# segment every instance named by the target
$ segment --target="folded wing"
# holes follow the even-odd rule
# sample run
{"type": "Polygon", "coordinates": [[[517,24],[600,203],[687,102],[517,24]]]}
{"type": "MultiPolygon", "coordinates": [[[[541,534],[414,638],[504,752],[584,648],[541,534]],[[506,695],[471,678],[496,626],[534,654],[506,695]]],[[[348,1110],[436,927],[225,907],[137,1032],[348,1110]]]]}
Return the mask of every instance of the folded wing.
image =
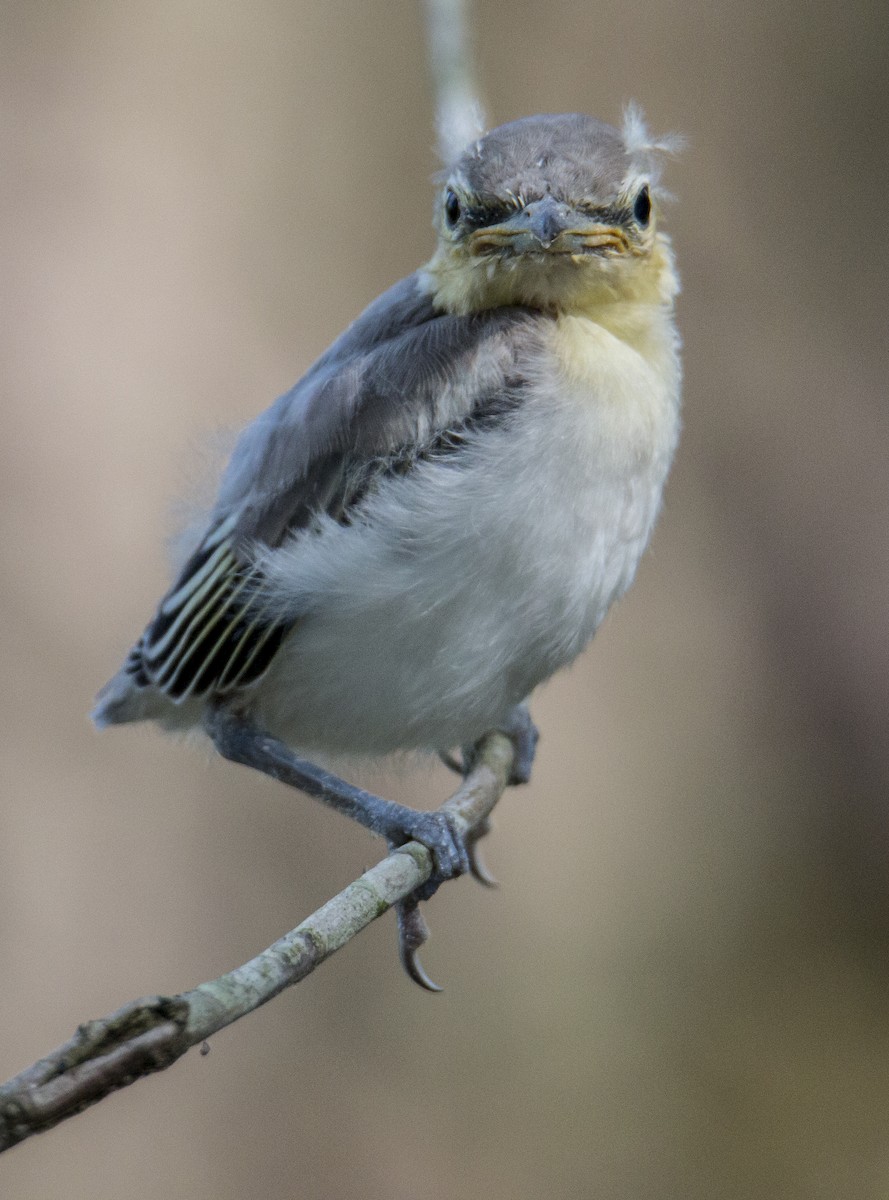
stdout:
{"type": "Polygon", "coordinates": [[[124,667],[135,688],[151,687],[178,703],[192,697],[231,694],[259,680],[292,626],[275,620],[265,608],[261,576],[253,564],[256,548],[274,547],[311,526],[320,513],[349,523],[382,478],[408,473],[416,463],[437,455],[458,454],[472,430],[499,420],[522,400],[523,381],[516,366],[519,351],[532,335],[532,316],[524,309],[501,309],[465,317],[436,314],[415,275],[381,296],[343,335],[292,390],[284,395],[242,434],[225,475],[207,533],[178,576],[124,667]]]}

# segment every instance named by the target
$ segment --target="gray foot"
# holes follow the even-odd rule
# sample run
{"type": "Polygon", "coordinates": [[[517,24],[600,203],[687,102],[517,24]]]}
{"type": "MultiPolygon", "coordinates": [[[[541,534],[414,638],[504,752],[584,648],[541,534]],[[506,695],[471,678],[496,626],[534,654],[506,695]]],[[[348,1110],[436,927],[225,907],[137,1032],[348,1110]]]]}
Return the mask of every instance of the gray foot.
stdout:
{"type": "Polygon", "coordinates": [[[510,738],[515,748],[515,757],[510,782],[513,785],[527,784],[530,780],[539,736],[539,732],[532,719],[527,705],[519,704],[511,713],[502,731],[510,738]]]}
{"type": "Polygon", "coordinates": [[[428,812],[417,810],[380,798],[297,756],[283,743],[253,726],[245,715],[220,706],[209,710],[205,725],[219,752],[227,759],[253,768],[311,795],[383,837],[392,849],[414,840],[428,847],[433,859],[433,875],[415,894],[397,905],[400,957],[403,966],[413,980],[429,990],[441,990],[426,976],[416,953],[429,935],[418,907],[419,901],[429,899],[443,882],[470,871],[478,878],[486,878],[475,851],[475,842],[481,834],[477,829],[464,836],[457,828],[450,814],[442,811],[428,812]]]}
{"type": "MultiPolygon", "coordinates": [[[[515,749],[515,757],[509,783],[514,786],[524,784],[530,781],[539,736],[539,732],[531,717],[527,705],[519,704],[511,712],[504,723],[497,729],[511,740],[515,749]]],[[[442,762],[452,770],[465,776],[471,769],[475,756],[476,746],[463,746],[460,751],[460,758],[446,752],[440,755],[442,762]]]]}

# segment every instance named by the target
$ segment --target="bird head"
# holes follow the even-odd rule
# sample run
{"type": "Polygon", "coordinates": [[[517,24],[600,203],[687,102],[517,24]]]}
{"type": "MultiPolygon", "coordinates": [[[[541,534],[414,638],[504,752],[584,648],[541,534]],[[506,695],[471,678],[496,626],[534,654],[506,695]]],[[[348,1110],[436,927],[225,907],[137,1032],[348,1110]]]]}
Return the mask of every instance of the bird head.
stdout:
{"type": "Polygon", "coordinates": [[[500,126],[468,146],[444,175],[436,206],[437,250],[427,269],[437,305],[445,311],[465,313],[505,305],[522,305],[549,310],[577,312],[619,299],[647,302],[669,301],[676,289],[668,238],[658,231],[659,201],[659,156],[673,147],[671,141],[652,142],[637,110],[629,109],[621,131],[589,116],[578,114],[531,116],[500,126]]]}

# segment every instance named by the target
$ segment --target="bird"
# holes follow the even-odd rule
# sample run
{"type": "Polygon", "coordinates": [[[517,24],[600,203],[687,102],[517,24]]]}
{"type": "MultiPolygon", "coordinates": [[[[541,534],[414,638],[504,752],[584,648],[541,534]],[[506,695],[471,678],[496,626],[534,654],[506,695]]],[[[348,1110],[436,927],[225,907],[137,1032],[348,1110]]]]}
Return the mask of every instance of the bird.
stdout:
{"type": "Polygon", "coordinates": [[[619,128],[582,113],[533,115],[481,132],[437,177],[434,252],[426,264],[376,298],[296,383],[240,434],[211,508],[191,532],[174,581],[118,672],[99,694],[93,718],[98,728],[141,720],[208,734],[220,754],[315,796],[397,846],[415,838],[431,850],[435,870],[423,889],[397,906],[400,958],[411,979],[436,991],[416,953],[426,934],[418,906],[442,881],[471,870],[482,878],[473,835],[460,835],[444,813],[415,810],[359,789],[321,764],[345,756],[380,758],[414,750],[471,763],[472,748],[489,731],[502,730],[515,744],[512,784],[528,781],[538,736],[526,702],[535,688],[580,655],[613,603],[629,588],[654,526],[680,431],[681,360],[674,306],[679,284],[670,237],[662,230],[662,165],[674,142],[652,137],[639,108],[630,106],[619,128]]]}

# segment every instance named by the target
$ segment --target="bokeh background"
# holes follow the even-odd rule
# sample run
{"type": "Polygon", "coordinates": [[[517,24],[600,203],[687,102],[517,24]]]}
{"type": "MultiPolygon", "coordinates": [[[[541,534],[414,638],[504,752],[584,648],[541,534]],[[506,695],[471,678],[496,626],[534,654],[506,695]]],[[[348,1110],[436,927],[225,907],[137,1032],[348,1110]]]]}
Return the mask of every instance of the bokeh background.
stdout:
{"type": "MultiPolygon", "coordinates": [[[[383,919],[309,980],[176,1065],[2,1158],[0,1192],[7,1200],[414,1197],[877,1200],[889,1194],[889,637],[889,412],[886,382],[887,14],[877,0],[754,3],[490,0],[475,15],[478,67],[493,122],[537,111],[584,110],[615,121],[625,100],[638,98],[656,130],[683,130],[691,145],[668,175],[678,200],[668,214],[684,276],[680,319],[687,347],[686,427],[660,526],[634,588],[577,666],[540,691],[534,707],[543,735],[534,785],[503,800],[486,854],[503,887],[492,895],[464,881],[435,898],[425,963],[447,992],[426,997],[396,969],[392,919],[383,919]]],[[[76,1024],[146,992],[176,992],[248,958],[330,896],[376,855],[376,843],[317,805],[145,727],[95,735],[85,715],[163,589],[172,498],[199,487],[227,435],[288,386],[367,301],[429,255],[434,133],[422,14],[414,0],[262,0],[250,5],[221,0],[34,0],[2,5],[2,541],[2,837],[0,841],[0,1076],[10,1075],[68,1036],[76,1024]]],[[[390,780],[389,795],[438,801],[451,784],[443,771],[390,780]]]]}

